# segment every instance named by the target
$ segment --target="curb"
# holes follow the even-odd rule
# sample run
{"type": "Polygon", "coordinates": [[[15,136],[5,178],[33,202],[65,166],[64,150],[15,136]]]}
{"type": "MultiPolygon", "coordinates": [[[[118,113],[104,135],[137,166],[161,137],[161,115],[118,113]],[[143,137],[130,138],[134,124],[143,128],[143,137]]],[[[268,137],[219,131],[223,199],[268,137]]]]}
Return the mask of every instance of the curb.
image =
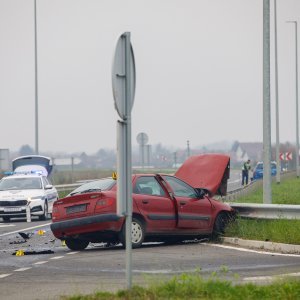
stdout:
{"type": "Polygon", "coordinates": [[[263,250],[268,250],[270,251],[283,253],[290,254],[300,254],[300,245],[289,244],[279,243],[261,241],[253,240],[245,240],[238,238],[227,237],[223,237],[222,240],[223,243],[226,243],[249,248],[263,250]]]}

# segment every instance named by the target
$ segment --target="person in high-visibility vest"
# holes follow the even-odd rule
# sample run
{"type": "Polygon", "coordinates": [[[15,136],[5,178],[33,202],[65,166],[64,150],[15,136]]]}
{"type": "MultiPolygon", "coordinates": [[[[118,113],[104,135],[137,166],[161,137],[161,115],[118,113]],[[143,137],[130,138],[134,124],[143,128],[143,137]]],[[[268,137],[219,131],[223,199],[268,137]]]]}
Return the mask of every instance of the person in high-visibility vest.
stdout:
{"type": "Polygon", "coordinates": [[[249,174],[249,170],[251,169],[250,159],[249,159],[243,164],[242,169],[242,183],[243,187],[245,185],[243,184],[248,185],[249,174]]]}

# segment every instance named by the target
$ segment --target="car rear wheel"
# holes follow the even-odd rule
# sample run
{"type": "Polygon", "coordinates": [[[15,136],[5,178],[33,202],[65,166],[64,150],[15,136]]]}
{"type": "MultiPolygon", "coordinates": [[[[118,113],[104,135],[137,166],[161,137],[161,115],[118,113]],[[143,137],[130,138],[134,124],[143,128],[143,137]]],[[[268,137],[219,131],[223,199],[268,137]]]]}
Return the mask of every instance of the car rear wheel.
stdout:
{"type": "Polygon", "coordinates": [[[39,216],[39,220],[46,220],[48,217],[48,205],[47,201],[45,201],[44,208],[44,210],[43,215],[39,216]]]}
{"type": "MultiPolygon", "coordinates": [[[[132,248],[139,248],[142,244],[144,240],[145,236],[145,231],[144,224],[140,220],[136,218],[132,218],[131,235],[132,244],[132,248]]],[[[124,247],[126,246],[126,224],[124,223],[121,233],[120,238],[120,240],[124,247]]]]}
{"type": "Polygon", "coordinates": [[[10,217],[5,216],[3,217],[2,217],[4,222],[9,222],[10,221],[10,217]]]}
{"type": "Polygon", "coordinates": [[[65,242],[67,246],[70,250],[83,250],[89,245],[89,241],[77,239],[66,239],[65,242]]]}

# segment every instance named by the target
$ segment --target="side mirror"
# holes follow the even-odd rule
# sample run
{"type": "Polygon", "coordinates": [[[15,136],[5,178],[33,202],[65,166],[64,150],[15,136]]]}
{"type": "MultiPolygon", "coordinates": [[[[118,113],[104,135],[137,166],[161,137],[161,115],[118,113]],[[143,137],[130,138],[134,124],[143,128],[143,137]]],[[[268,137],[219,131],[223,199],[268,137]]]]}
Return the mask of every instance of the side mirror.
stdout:
{"type": "Polygon", "coordinates": [[[50,184],[47,184],[45,187],[45,189],[52,189],[54,187],[50,184]]]}
{"type": "Polygon", "coordinates": [[[208,191],[206,189],[198,188],[196,189],[197,193],[199,199],[203,199],[208,193],[208,191]]]}

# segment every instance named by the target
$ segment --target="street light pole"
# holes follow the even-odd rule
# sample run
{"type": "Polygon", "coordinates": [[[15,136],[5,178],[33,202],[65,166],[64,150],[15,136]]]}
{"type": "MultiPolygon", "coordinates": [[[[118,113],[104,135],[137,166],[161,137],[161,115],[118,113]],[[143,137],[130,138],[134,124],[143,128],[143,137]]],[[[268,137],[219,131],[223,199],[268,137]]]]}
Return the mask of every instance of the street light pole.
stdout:
{"type": "Polygon", "coordinates": [[[298,53],[297,30],[297,21],[287,21],[287,23],[291,23],[295,24],[295,66],[296,86],[296,170],[297,178],[299,178],[299,126],[298,107],[298,53]]]}
{"type": "Polygon", "coordinates": [[[264,0],[263,3],[263,166],[264,164],[263,173],[263,200],[264,204],[268,204],[272,203],[271,178],[271,124],[270,85],[270,0],[264,0]]]}
{"type": "Polygon", "coordinates": [[[276,181],[278,185],[280,182],[280,174],[281,170],[280,159],[279,154],[280,156],[280,151],[279,146],[280,148],[279,131],[279,110],[278,89],[278,62],[277,41],[277,0],[274,0],[274,30],[275,54],[275,87],[276,107],[276,161],[277,165],[276,170],[277,168],[276,177],[276,181]]]}
{"type": "Polygon", "coordinates": [[[37,56],[37,24],[36,5],[36,0],[34,0],[34,23],[35,43],[35,152],[38,156],[39,152],[39,148],[38,133],[38,75],[37,56]]]}

